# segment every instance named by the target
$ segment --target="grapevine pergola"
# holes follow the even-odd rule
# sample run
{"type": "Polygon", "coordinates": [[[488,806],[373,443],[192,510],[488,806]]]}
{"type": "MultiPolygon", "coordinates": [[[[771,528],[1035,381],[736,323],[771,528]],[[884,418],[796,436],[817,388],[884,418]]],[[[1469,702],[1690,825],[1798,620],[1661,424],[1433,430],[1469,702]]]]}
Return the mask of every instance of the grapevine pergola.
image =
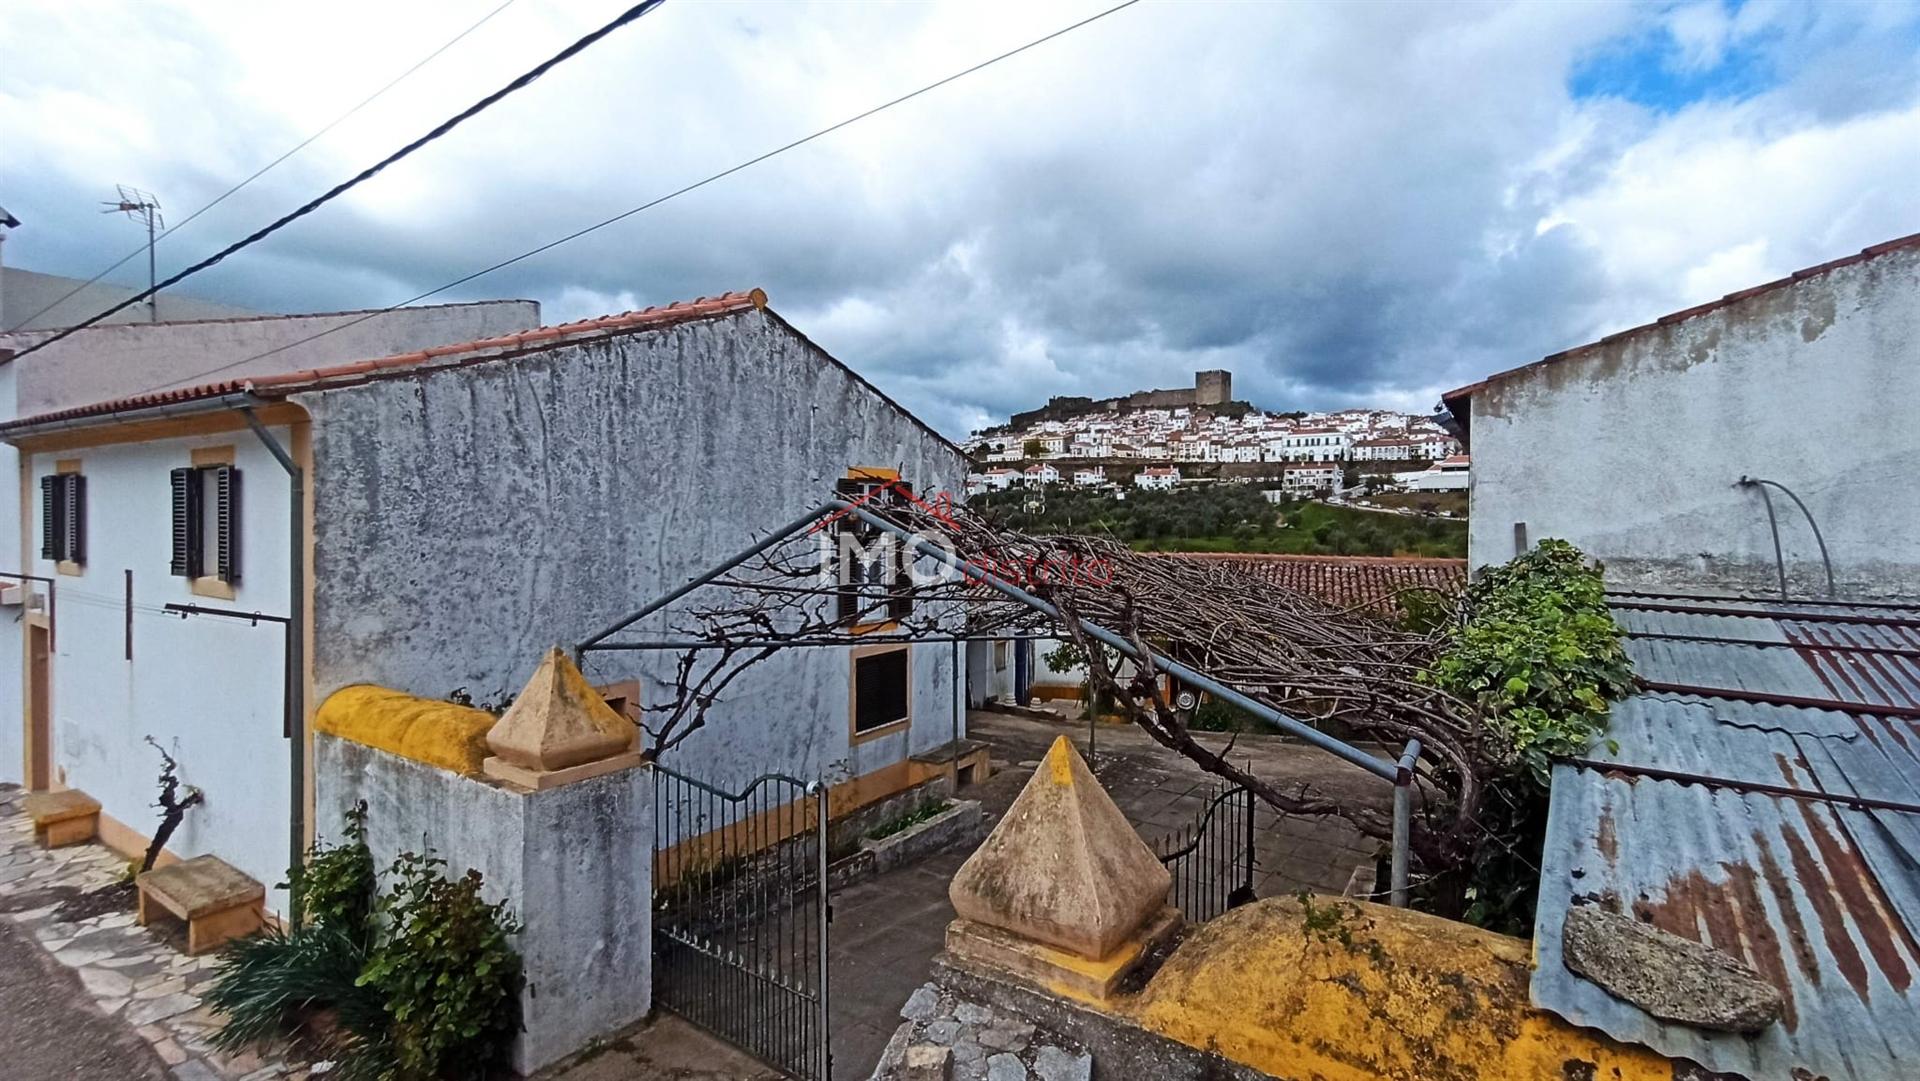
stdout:
{"type": "Polygon", "coordinates": [[[581,644],[581,651],[633,649],[668,650],[675,658],[664,692],[643,706],[651,753],[664,756],[701,726],[738,676],[783,650],[800,647],[1049,635],[1073,643],[1087,660],[1091,687],[1157,742],[1285,813],[1342,816],[1371,837],[1389,838],[1394,824],[1378,805],[1304,788],[1282,789],[1196,737],[1167,681],[1212,692],[1385,779],[1395,776],[1395,764],[1355,743],[1398,749],[1419,742],[1422,814],[1411,830],[1411,852],[1430,873],[1455,866],[1472,850],[1481,795],[1498,765],[1474,707],[1422,680],[1439,647],[1437,636],[1402,629],[1368,612],[1340,608],[1219,561],[1140,553],[1107,538],[1018,533],[966,508],[921,500],[897,482],[829,501],[714,569],[581,644]],[[667,635],[637,642],[622,637],[649,618],[667,635]]]}

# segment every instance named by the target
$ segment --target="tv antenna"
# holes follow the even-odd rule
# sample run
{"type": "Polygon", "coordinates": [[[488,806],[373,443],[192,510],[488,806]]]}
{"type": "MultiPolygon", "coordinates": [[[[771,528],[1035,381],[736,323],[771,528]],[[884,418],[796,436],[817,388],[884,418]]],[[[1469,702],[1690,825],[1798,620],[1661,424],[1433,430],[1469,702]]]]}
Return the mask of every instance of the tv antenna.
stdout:
{"type": "MultiPolygon", "coordinates": [[[[118,200],[103,201],[104,213],[124,212],[129,217],[143,220],[146,227],[149,270],[149,292],[153,290],[156,280],[155,253],[156,227],[165,227],[156,195],[122,184],[116,186],[118,200]]],[[[151,322],[158,322],[157,292],[147,298],[151,322]]]]}

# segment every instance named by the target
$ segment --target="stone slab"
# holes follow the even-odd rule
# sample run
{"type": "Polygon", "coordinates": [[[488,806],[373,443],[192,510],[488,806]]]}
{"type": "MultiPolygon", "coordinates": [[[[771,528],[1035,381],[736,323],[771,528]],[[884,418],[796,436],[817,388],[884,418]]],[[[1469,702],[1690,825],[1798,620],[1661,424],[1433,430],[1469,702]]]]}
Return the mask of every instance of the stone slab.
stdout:
{"type": "Polygon", "coordinates": [[[1570,909],[1562,927],[1563,962],[1568,969],[1661,1020],[1716,1031],[1753,1034],[1779,1020],[1785,1003],[1781,992],[1736,958],[1712,947],[1680,937],[1634,919],[1589,905],[1570,909]]]}

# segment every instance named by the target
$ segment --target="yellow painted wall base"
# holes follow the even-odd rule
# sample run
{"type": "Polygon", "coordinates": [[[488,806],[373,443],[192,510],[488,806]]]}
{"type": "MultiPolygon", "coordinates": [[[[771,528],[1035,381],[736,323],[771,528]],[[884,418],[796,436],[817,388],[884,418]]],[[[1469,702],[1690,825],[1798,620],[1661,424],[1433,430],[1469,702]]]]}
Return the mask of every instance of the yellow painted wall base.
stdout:
{"type": "Polygon", "coordinates": [[[1181,944],[1138,996],[1113,1002],[1112,1010],[1154,1032],[1280,1077],[1337,1081],[1526,1079],[1606,1078],[1612,1081],[1672,1081],[1675,1063],[1644,1048],[1621,1044],[1529,1005],[1529,943],[1437,917],[1330,897],[1314,897],[1304,906],[1296,899],[1268,899],[1234,910],[1198,928],[1181,944]]]}

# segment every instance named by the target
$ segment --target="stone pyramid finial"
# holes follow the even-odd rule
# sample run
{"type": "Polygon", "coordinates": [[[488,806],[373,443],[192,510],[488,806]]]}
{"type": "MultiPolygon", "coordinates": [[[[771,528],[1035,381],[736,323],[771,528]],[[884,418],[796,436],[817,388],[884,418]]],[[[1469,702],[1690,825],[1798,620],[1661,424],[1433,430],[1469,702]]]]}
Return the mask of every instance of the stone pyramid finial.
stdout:
{"type": "Polygon", "coordinates": [[[496,757],[483,764],[487,774],[526,784],[528,775],[548,774],[620,756],[629,751],[637,730],[633,724],[609,707],[562,650],[556,647],[547,653],[518,697],[487,733],[487,744],[496,757]]]}
{"type": "Polygon", "coordinates": [[[1055,740],[1044,760],[994,830],[957,873],[948,891],[956,912],[965,920],[1091,959],[1108,958],[1165,910],[1171,885],[1170,874],[1134,830],[1065,736],[1055,740]]]}

